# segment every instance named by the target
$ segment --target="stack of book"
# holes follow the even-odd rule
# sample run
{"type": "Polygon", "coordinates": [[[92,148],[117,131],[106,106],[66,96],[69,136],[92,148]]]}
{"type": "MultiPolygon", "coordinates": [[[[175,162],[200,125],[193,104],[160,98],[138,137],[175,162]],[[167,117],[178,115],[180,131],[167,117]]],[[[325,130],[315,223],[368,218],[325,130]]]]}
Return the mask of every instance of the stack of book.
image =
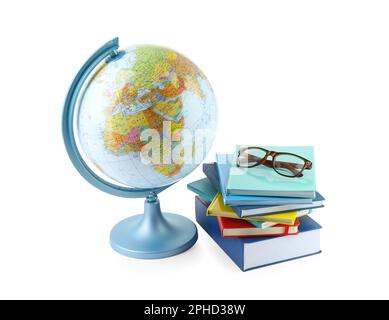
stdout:
{"type": "Polygon", "coordinates": [[[203,171],[206,177],[188,184],[188,189],[197,194],[195,201],[196,215],[196,220],[213,239],[243,271],[320,253],[320,232],[321,226],[312,219],[309,215],[314,209],[323,207],[323,196],[316,191],[315,170],[312,147],[267,147],[272,150],[294,152],[310,160],[313,164],[312,170],[305,170],[302,177],[290,178],[277,174],[273,169],[263,165],[248,169],[237,167],[236,162],[236,155],[217,154],[215,163],[209,163],[203,164],[203,171]]]}

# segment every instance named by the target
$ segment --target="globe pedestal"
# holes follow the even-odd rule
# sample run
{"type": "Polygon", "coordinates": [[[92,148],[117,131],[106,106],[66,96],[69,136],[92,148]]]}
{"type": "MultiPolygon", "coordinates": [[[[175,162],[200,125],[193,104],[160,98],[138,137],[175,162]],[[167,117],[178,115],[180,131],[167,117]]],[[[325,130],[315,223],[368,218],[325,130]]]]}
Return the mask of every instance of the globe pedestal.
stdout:
{"type": "Polygon", "coordinates": [[[142,259],[156,259],[163,258],[179,254],[187,250],[193,246],[197,240],[197,229],[194,223],[190,220],[180,215],[169,213],[162,213],[160,209],[160,203],[155,193],[152,193],[146,198],[144,208],[144,214],[133,216],[122,221],[113,227],[110,236],[111,245],[114,250],[123,255],[130,257],[142,259]]]}
{"type": "Polygon", "coordinates": [[[175,183],[195,169],[209,150],[214,137],[217,116],[215,98],[210,84],[203,73],[192,62],[182,55],[166,47],[141,45],[120,49],[118,39],[114,38],[98,49],[84,64],[75,77],[69,89],[64,106],[62,121],[62,130],[65,146],[69,156],[76,169],[86,180],[99,189],[112,195],[129,198],[146,198],[144,214],[131,217],[120,222],[111,231],[110,239],[112,248],[123,255],[136,258],[149,259],[163,258],[178,254],[192,247],[197,239],[197,230],[195,224],[187,218],[174,214],[161,212],[157,194],[175,183]],[[142,149],[147,144],[141,139],[142,133],[158,133],[152,137],[160,146],[159,155],[164,155],[161,163],[145,163],[141,161],[142,149]],[[165,155],[171,154],[182,145],[187,132],[194,137],[198,134],[203,138],[194,140],[195,145],[185,146],[189,153],[179,154],[186,161],[185,155],[192,155],[192,159],[180,166],[176,166],[165,155]],[[159,144],[166,139],[175,145],[159,144]]]}

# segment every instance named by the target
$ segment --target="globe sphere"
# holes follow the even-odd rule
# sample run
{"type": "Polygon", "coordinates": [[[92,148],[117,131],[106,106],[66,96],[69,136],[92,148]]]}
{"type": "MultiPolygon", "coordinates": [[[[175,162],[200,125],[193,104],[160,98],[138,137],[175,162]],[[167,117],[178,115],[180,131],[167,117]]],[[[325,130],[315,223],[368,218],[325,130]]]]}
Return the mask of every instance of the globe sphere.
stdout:
{"type": "Polygon", "coordinates": [[[198,67],[187,58],[173,50],[161,46],[137,45],[122,51],[113,59],[107,59],[99,65],[84,83],[76,104],[75,123],[78,148],[84,160],[93,173],[108,182],[121,187],[139,189],[155,189],[171,185],[186,176],[201,163],[209,151],[215,136],[217,121],[217,109],[214,93],[208,80],[198,67]]]}

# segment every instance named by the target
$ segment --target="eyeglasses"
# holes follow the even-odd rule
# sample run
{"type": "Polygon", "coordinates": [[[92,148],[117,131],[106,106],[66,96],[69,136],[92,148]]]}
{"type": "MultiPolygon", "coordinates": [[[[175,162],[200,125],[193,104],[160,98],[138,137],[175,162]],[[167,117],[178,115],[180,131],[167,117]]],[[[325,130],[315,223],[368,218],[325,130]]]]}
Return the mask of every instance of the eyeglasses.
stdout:
{"type": "Polygon", "coordinates": [[[238,167],[245,168],[252,168],[260,165],[264,165],[268,167],[272,168],[279,174],[283,176],[292,178],[299,177],[303,176],[302,172],[307,169],[308,170],[312,169],[312,162],[298,155],[292,153],[271,151],[260,147],[251,146],[240,149],[238,153],[236,163],[238,167]],[[272,156],[272,160],[268,160],[268,156],[272,156]]]}

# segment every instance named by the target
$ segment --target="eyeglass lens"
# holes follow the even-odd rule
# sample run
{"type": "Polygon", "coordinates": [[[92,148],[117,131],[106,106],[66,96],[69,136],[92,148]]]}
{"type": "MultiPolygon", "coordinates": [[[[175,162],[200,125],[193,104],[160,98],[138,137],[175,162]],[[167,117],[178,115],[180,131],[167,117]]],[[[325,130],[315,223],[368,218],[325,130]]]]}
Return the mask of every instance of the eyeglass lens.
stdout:
{"type": "Polygon", "coordinates": [[[257,164],[266,156],[266,152],[265,151],[260,149],[253,148],[251,149],[247,149],[241,152],[238,161],[239,159],[239,164],[244,167],[248,167],[253,166],[257,164]]]}
{"type": "Polygon", "coordinates": [[[280,154],[274,157],[273,163],[274,169],[280,174],[292,177],[299,175],[302,171],[304,167],[305,161],[302,159],[296,156],[287,154],[280,154]]]}

